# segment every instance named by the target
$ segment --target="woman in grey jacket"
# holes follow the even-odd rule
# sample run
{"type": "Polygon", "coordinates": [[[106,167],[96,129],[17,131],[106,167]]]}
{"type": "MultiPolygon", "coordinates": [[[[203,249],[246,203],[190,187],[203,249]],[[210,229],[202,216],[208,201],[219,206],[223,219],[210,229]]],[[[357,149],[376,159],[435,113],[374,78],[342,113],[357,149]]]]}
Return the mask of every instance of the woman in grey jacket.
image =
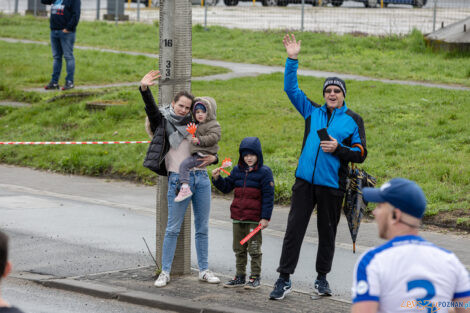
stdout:
{"type": "Polygon", "coordinates": [[[209,155],[200,158],[201,164],[190,171],[190,180],[189,185],[195,195],[180,202],[175,202],[175,197],[179,182],[179,168],[183,160],[191,156],[191,136],[186,130],[186,124],[192,121],[191,112],[194,97],[188,92],[184,91],[177,94],[171,104],[162,105],[158,109],[149,87],[153,85],[160,76],[159,71],[150,71],[141,81],[140,91],[145,104],[145,108],[153,137],[143,165],[160,175],[168,176],[168,220],[163,243],[162,256],[162,271],[155,282],[155,286],[160,287],[166,286],[170,279],[170,274],[178,237],[187,207],[191,199],[194,214],[195,234],[195,240],[199,271],[199,280],[211,283],[217,283],[221,281],[208,268],[208,236],[211,195],[210,180],[204,167],[217,161],[217,156],[209,155]]]}

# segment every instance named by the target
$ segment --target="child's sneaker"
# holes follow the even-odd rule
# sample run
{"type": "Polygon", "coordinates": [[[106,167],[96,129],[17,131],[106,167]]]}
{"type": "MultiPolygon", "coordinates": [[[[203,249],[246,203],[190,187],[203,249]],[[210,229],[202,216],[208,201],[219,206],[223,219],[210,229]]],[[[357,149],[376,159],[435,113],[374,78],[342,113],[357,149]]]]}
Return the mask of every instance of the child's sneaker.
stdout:
{"type": "Polygon", "coordinates": [[[167,285],[167,284],[170,280],[170,274],[164,271],[162,271],[157,279],[154,284],[157,287],[163,287],[167,285]]]}
{"type": "Polygon", "coordinates": [[[235,278],[231,280],[225,283],[224,282],[224,287],[230,288],[239,287],[243,287],[245,284],[245,276],[238,275],[234,277],[235,278]]]}
{"type": "Polygon", "coordinates": [[[220,279],[214,275],[209,269],[199,272],[199,279],[200,281],[204,281],[212,284],[216,284],[220,283],[220,279]]]}
{"type": "Polygon", "coordinates": [[[260,277],[258,276],[254,276],[252,275],[247,283],[245,284],[244,289],[256,289],[260,288],[260,277]]]}
{"type": "Polygon", "coordinates": [[[190,188],[188,187],[181,187],[180,191],[174,201],[176,202],[180,202],[192,196],[193,193],[192,193],[190,188]]]}
{"type": "Polygon", "coordinates": [[[59,87],[58,83],[50,81],[44,88],[46,89],[44,90],[52,90],[57,89],[55,90],[59,89],[59,87]]]}

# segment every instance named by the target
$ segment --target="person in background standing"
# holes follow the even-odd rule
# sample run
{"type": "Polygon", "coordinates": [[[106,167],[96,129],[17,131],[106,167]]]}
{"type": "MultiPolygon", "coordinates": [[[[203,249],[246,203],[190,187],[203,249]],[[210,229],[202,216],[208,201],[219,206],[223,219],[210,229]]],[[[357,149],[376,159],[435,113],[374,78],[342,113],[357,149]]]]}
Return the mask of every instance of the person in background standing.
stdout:
{"type": "Polygon", "coordinates": [[[45,87],[46,90],[50,90],[59,89],[59,80],[62,68],[62,57],[65,57],[67,75],[65,79],[65,84],[61,90],[66,90],[74,88],[75,59],[73,53],[73,49],[76,36],[76,29],[80,18],[81,0],[41,0],[42,4],[51,5],[50,18],[50,27],[51,31],[50,35],[53,61],[53,71],[51,80],[45,87]]]}

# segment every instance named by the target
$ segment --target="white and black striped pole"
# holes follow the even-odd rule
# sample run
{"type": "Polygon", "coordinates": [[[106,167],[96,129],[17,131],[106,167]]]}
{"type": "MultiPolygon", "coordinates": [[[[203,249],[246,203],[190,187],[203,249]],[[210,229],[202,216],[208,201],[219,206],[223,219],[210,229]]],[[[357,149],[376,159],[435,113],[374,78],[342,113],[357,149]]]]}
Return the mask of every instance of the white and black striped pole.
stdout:
{"type": "MultiPolygon", "coordinates": [[[[160,19],[159,68],[162,76],[159,83],[159,105],[171,103],[172,99],[178,92],[183,90],[190,91],[191,87],[192,35],[192,14],[190,1],[186,0],[160,0],[160,19]]],[[[176,250],[172,267],[172,274],[189,274],[191,261],[191,210],[187,209],[178,239],[176,250]]],[[[162,248],[168,216],[167,191],[168,190],[167,177],[159,176],[157,180],[156,213],[156,259],[161,269],[161,264],[162,248]]]]}

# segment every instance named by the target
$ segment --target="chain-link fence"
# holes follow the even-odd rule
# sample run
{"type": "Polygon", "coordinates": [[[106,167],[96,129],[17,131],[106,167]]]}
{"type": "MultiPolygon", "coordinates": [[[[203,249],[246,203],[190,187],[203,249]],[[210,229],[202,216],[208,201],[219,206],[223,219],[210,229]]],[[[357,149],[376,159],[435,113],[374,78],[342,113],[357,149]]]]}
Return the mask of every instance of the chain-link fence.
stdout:
{"type": "MultiPolygon", "coordinates": [[[[193,2],[192,19],[193,25],[198,24],[208,27],[216,25],[231,28],[239,28],[260,30],[275,29],[294,31],[300,31],[346,33],[360,33],[376,35],[407,34],[415,28],[426,34],[470,16],[470,0],[310,0],[204,0],[187,0],[193,2]]],[[[122,20],[147,22],[151,23],[159,19],[159,0],[81,0],[82,6],[81,20],[100,20],[104,19],[118,22],[122,20]]],[[[42,6],[39,0],[1,0],[0,11],[7,13],[17,12],[21,14],[27,12],[38,15],[46,13],[50,6],[42,6]]]]}

